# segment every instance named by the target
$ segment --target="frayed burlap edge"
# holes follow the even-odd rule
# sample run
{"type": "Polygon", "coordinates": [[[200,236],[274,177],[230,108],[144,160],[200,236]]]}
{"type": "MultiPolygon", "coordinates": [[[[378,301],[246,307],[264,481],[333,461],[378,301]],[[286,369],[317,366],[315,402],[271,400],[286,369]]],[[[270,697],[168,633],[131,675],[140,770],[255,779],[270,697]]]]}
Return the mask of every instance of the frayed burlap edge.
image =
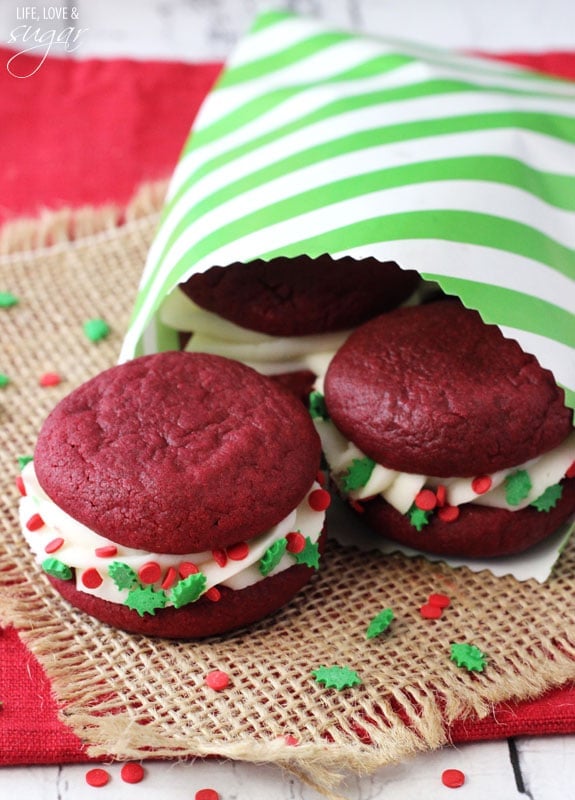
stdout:
{"type": "Polygon", "coordinates": [[[36,216],[25,217],[5,222],[0,228],[0,256],[42,249],[69,243],[105,232],[113,233],[117,228],[144,217],[155,216],[161,209],[169,181],[158,181],[143,184],[136,192],[129,204],[125,206],[110,203],[99,206],[87,206],[76,208],[65,207],[57,210],[45,209],[36,216]]]}
{"type": "MultiPolygon", "coordinates": [[[[0,422],[4,437],[0,532],[0,621],[15,627],[50,679],[63,721],[82,739],[89,757],[190,759],[207,755],[279,765],[330,797],[339,797],[340,779],[348,772],[365,774],[447,743],[452,720],[483,718],[502,702],[528,699],[575,679],[575,623],[570,612],[575,592],[575,547],[569,544],[548,584],[524,583],[397,556],[388,557],[330,543],[324,566],[308,588],[276,616],[248,630],[196,644],[147,639],[112,630],[69,607],[51,587],[25,551],[17,522],[17,493],[13,483],[18,456],[31,451],[42,419],[59,399],[84,380],[116,361],[147,251],[157,224],[165,183],[145,187],[126,211],[104,209],[57,212],[40,220],[6,226],[2,233],[4,255],[0,257],[0,285],[20,295],[20,304],[4,312],[0,341],[11,383],[0,395],[0,422]],[[322,664],[338,664],[357,670],[363,684],[340,692],[318,685],[310,672],[322,664]],[[448,659],[451,641],[472,641],[488,655],[488,665],[484,673],[466,673],[448,659]],[[102,316],[113,324],[108,340],[94,344],[81,340],[81,322],[89,316],[102,316]],[[440,620],[423,620],[418,610],[432,590],[446,592],[453,602],[440,620]],[[396,617],[386,634],[368,642],[364,631],[371,617],[384,607],[392,607],[396,617]],[[233,680],[228,692],[210,694],[203,682],[206,671],[225,668],[233,680]],[[37,375],[48,368],[60,371],[64,382],[48,391],[38,387],[37,375]],[[285,735],[296,736],[299,746],[286,746],[285,735]]],[[[361,525],[350,513],[349,526],[361,525]]]]}

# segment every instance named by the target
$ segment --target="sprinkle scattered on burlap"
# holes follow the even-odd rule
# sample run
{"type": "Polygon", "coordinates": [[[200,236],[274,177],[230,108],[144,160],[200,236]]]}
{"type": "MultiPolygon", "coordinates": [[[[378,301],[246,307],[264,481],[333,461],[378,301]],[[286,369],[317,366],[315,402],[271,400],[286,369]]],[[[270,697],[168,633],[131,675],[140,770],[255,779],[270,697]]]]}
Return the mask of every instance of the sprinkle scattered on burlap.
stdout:
{"type": "Polygon", "coordinates": [[[85,380],[116,362],[146,255],[158,221],[163,187],[149,187],[125,214],[113,209],[64,213],[7,227],[0,241],[0,291],[10,291],[20,299],[15,307],[0,310],[0,370],[12,380],[0,393],[1,472],[0,477],[0,623],[13,625],[47,672],[65,721],[85,743],[88,755],[120,759],[175,758],[209,755],[280,764],[330,797],[336,797],[342,772],[366,773],[448,742],[448,723],[463,716],[485,716],[496,702],[529,698],[575,678],[575,542],[568,546],[547,585],[452,569],[418,559],[363,553],[331,542],[321,570],[310,585],[283,611],[248,630],[197,643],[148,639],[113,630],[68,606],[53,590],[29,554],[18,530],[16,478],[19,456],[31,454],[41,421],[59,399],[85,380]],[[341,692],[323,687],[310,676],[314,668],[337,664],[357,671],[363,684],[341,692]],[[484,673],[468,673],[449,660],[450,642],[472,642],[488,655],[488,665],[484,673]],[[452,604],[438,621],[423,619],[418,610],[432,591],[449,595],[452,604]],[[368,641],[364,633],[372,616],[392,606],[395,618],[384,635],[368,641]],[[105,318],[113,332],[104,340],[92,343],[82,334],[82,324],[89,318],[105,318]],[[229,673],[232,682],[224,692],[215,692],[204,685],[205,674],[215,668],[229,673]],[[59,386],[40,388],[38,377],[49,370],[63,376],[59,386]],[[285,735],[297,737],[299,746],[287,746],[285,735]]]}

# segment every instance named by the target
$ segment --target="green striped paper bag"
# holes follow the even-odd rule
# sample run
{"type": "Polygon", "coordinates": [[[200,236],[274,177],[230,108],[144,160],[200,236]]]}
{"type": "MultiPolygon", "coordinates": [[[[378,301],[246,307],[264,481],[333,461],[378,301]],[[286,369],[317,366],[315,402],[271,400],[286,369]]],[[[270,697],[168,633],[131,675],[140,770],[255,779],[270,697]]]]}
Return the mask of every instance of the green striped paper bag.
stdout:
{"type": "Polygon", "coordinates": [[[174,287],[194,273],[235,262],[303,254],[393,260],[420,273],[473,308],[552,370],[571,407],[575,407],[575,85],[484,59],[468,57],[405,42],[387,41],[336,31],[319,22],[275,11],[262,14],[229,60],[217,84],[201,108],[170,185],[163,216],[147,261],[120,360],[178,346],[176,334],[158,321],[157,310],[174,287]]]}

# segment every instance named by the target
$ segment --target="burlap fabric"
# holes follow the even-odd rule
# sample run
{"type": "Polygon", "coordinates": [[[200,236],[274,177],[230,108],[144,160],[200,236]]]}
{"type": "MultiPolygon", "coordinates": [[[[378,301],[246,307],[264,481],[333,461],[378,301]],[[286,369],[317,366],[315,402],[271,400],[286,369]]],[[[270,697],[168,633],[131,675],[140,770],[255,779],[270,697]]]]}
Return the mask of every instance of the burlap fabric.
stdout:
{"type": "Polygon", "coordinates": [[[17,519],[18,494],[14,484],[19,456],[30,454],[42,419],[59,399],[84,380],[115,363],[147,251],[157,223],[162,187],[154,193],[148,189],[124,215],[114,209],[55,214],[40,222],[9,226],[2,240],[0,291],[12,291],[20,300],[17,306],[0,310],[0,371],[10,375],[11,383],[0,391],[1,480],[0,623],[17,627],[22,639],[46,670],[66,723],[85,741],[89,756],[106,755],[116,759],[193,757],[209,754],[244,760],[274,762],[294,772],[330,796],[340,796],[339,775],[347,770],[364,773],[448,742],[448,722],[465,715],[485,716],[496,702],[528,698],[575,678],[575,542],[567,548],[547,585],[451,569],[419,559],[368,554],[331,542],[322,568],[308,588],[282,612],[246,631],[197,643],[151,640],[108,628],[72,608],[55,593],[23,545],[17,519]],[[316,683],[310,672],[323,664],[355,668],[362,680],[362,685],[339,692],[316,683]],[[484,673],[468,673],[449,659],[451,642],[472,642],[488,655],[484,673]],[[440,620],[424,620],[418,610],[431,592],[446,592],[453,602],[440,620]],[[82,322],[103,316],[114,328],[109,338],[93,344],[82,335],[82,322]],[[389,630],[377,639],[365,639],[368,620],[388,606],[396,616],[389,630]],[[205,673],[216,668],[229,672],[232,685],[219,694],[204,686],[205,673]],[[58,386],[41,388],[38,376],[47,371],[59,372],[64,380],[58,386]],[[299,739],[298,747],[285,744],[287,733],[299,739]]]}

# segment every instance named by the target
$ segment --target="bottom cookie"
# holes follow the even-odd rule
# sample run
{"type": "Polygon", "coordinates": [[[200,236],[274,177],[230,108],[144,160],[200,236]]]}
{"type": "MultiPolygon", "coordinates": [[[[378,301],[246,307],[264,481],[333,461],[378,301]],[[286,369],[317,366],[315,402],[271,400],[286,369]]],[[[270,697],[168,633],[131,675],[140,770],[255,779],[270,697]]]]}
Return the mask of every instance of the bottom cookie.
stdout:
{"type": "Polygon", "coordinates": [[[435,516],[420,530],[413,526],[407,516],[400,513],[380,497],[362,503],[365,519],[372,529],[386,537],[411,548],[438,555],[483,558],[499,557],[523,552],[554,533],[572,514],[575,507],[575,478],[563,481],[563,494],[555,507],[545,512],[529,507],[516,511],[474,504],[461,505],[458,519],[446,522],[435,516]]]}
{"type": "MultiPolygon", "coordinates": [[[[127,606],[105,600],[77,589],[74,581],[66,581],[47,576],[51,583],[62,596],[75,607],[106,624],[134,633],[165,638],[184,639],[199,639],[228,632],[254,623],[274,613],[291,601],[296,594],[308,583],[315,571],[312,567],[299,564],[240,590],[233,590],[224,586],[218,587],[219,599],[214,601],[204,597],[181,608],[169,607],[157,610],[154,614],[140,614],[127,606]]],[[[326,536],[324,531],[319,539],[319,550],[323,552],[326,536]]]]}

